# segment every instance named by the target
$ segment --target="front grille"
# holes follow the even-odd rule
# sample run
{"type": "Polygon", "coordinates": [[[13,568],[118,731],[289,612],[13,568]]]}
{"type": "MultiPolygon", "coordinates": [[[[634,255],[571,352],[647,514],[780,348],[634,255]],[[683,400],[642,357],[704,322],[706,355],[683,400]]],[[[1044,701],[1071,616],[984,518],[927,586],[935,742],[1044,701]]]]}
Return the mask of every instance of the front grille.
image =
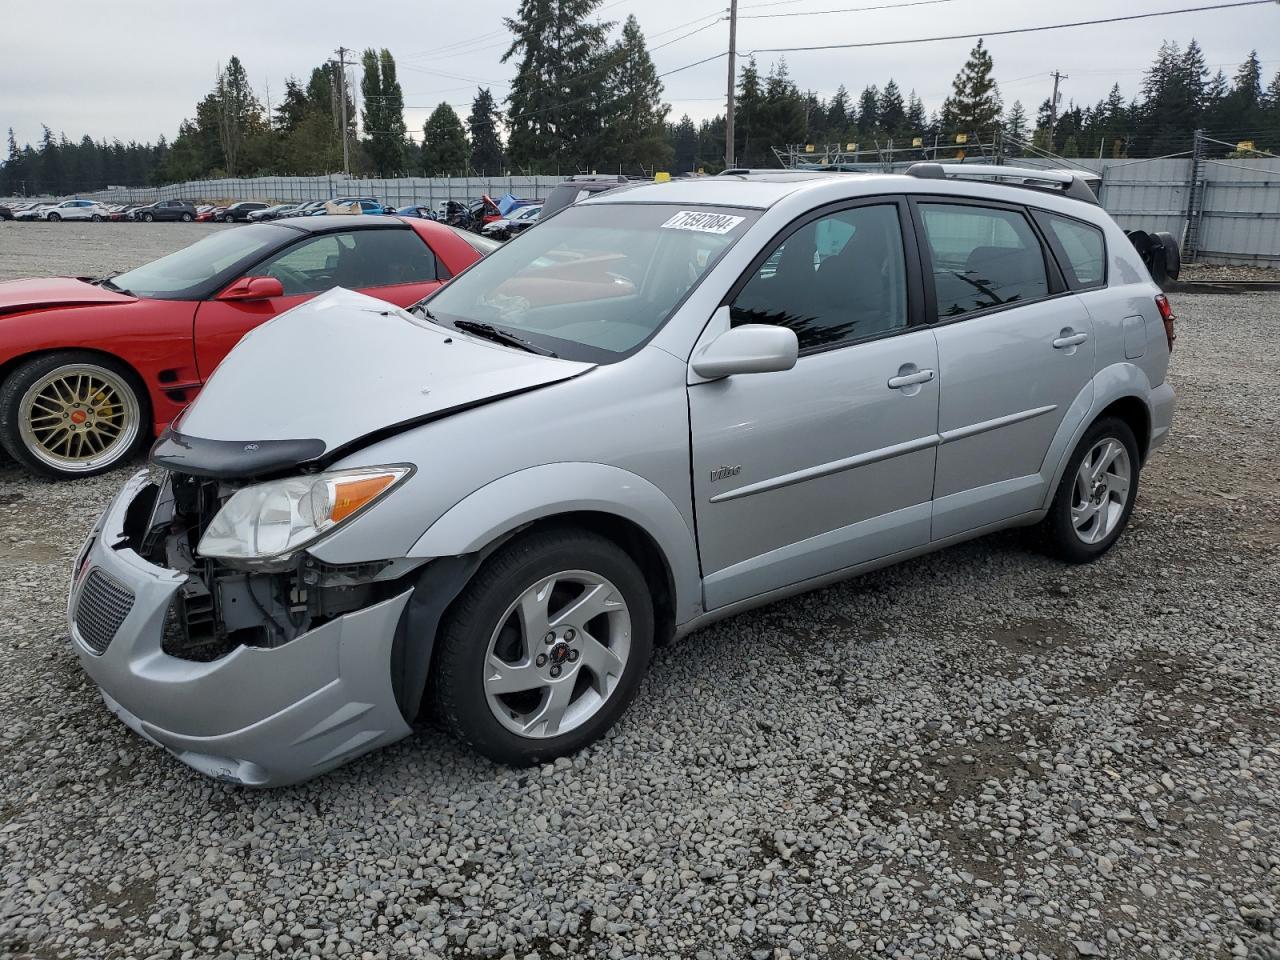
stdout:
{"type": "Polygon", "coordinates": [[[98,655],[104,653],[133,606],[134,596],[132,592],[99,569],[94,567],[89,573],[76,603],[75,616],[76,626],[85,644],[98,655]]]}

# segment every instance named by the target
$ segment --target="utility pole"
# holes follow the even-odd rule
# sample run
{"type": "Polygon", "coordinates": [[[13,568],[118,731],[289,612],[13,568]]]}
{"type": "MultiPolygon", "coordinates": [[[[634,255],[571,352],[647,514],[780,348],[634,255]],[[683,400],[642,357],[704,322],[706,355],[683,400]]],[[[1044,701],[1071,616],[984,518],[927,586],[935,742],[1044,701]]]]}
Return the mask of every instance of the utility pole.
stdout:
{"type": "Polygon", "coordinates": [[[1046,147],[1050,153],[1054,153],[1056,123],[1060,81],[1070,78],[1056,70],[1051,74],[1054,79],[1054,83],[1050,106],[1049,142],[1046,147]]]}
{"type": "Polygon", "coordinates": [[[730,0],[727,95],[727,108],[725,129],[726,137],[726,165],[729,169],[735,166],[735,134],[734,127],[736,72],[736,44],[737,0],[730,0]]]}
{"type": "Polygon", "coordinates": [[[340,47],[335,51],[338,55],[336,63],[339,69],[338,78],[338,86],[340,105],[341,128],[343,151],[343,164],[344,174],[350,175],[347,107],[346,84],[346,75],[345,71],[347,64],[345,57],[348,48],[340,47]]]}

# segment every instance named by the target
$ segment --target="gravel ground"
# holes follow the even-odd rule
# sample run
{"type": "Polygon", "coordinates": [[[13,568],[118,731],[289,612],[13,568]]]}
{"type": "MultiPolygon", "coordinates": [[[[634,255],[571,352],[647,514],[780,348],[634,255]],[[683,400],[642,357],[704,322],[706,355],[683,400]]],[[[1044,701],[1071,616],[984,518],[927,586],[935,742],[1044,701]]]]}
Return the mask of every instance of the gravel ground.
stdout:
{"type": "Polygon", "coordinates": [[[477,958],[586,957],[784,958],[1280,958],[1280,667],[1275,652],[1280,574],[1280,398],[1274,359],[1280,297],[1243,295],[1177,297],[1181,332],[1173,369],[1181,406],[1170,443],[1148,466],[1133,523],[1112,554],[1092,566],[1069,568],[1035,554],[1018,533],[999,535],[726,621],[660,650],[638,700],[610,737],[580,755],[534,770],[503,769],[464,752],[429,724],[407,741],[298,788],[254,793],[206,780],[132,734],[108,714],[68,650],[62,612],[70,556],[121,475],[52,486],[0,468],[0,625],[0,955],[21,957],[168,958],[318,956],[477,958]]]}
{"type": "Polygon", "coordinates": [[[36,223],[2,222],[0,226],[0,280],[39,276],[72,275],[102,276],[109,273],[133,268],[200,239],[214,231],[235,228],[229,225],[205,223],[172,223],[86,222],[36,223]]]}
{"type": "Polygon", "coordinates": [[[1280,270],[1262,266],[1240,265],[1222,265],[1203,263],[1183,264],[1179,279],[1185,281],[1232,280],[1263,281],[1273,282],[1280,281],[1280,270]]]}

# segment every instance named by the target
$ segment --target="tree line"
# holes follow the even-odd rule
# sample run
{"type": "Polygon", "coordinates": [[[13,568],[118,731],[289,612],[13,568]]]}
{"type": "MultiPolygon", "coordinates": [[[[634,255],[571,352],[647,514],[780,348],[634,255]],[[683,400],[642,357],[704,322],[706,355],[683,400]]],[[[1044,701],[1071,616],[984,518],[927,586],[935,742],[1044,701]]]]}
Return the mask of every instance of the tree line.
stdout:
{"type": "MultiPolygon", "coordinates": [[[[612,40],[616,24],[594,18],[601,0],[522,0],[515,15],[505,21],[512,39],[503,59],[516,67],[509,93],[501,103],[489,88],[478,88],[465,118],[444,102],[431,112],[420,131],[408,131],[395,59],[388,49],[366,49],[360,58],[359,111],[333,60],[315,67],[306,81],[289,76],[277,101],[253,89],[241,60],[232,56],[171,142],[74,141],[45,127],[39,143],[19,145],[10,129],[7,158],[0,166],[0,195],[85,192],[113,184],[136,186],[223,176],[318,175],[343,169],[343,116],[352,173],[386,177],[619,172],[633,174],[722,170],[726,153],[724,115],[696,123],[686,114],[674,121],[639,21],[631,14],[612,40]]],[[[746,167],[778,166],[774,147],[811,144],[819,155],[828,144],[855,151],[860,159],[884,157],[891,143],[894,159],[992,149],[997,140],[1009,156],[1026,149],[1070,156],[1151,157],[1187,151],[1197,128],[1229,144],[1251,140],[1259,150],[1280,148],[1280,70],[1265,86],[1262,65],[1253,51],[1230,77],[1220,69],[1212,75],[1194,38],[1185,47],[1168,40],[1160,46],[1135,96],[1126,99],[1118,84],[1096,104],[1065,103],[1055,112],[1046,97],[1031,114],[1020,100],[1007,105],[996,82],[993,58],[980,39],[958,72],[946,101],[930,113],[918,95],[893,79],[865,86],[856,97],[842,84],[829,98],[798,88],[784,59],[763,69],[749,57],[736,78],[735,163],[746,167]]]]}

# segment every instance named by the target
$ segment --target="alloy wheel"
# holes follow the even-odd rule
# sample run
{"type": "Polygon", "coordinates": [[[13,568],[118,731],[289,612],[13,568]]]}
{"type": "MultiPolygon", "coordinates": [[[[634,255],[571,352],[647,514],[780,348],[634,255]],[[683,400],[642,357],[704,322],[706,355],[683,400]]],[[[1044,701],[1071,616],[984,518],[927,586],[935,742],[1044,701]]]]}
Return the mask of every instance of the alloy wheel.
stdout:
{"type": "Polygon", "coordinates": [[[623,677],[631,650],[631,616],[623,594],[605,577],[586,570],[568,570],[541,578],[522,592],[501,617],[488,643],[484,665],[484,691],[491,713],[508,731],[533,740],[555,737],[580,726],[600,711],[623,677]]]}
{"type": "Polygon", "coordinates": [[[1111,437],[1104,437],[1093,446],[1080,464],[1073,489],[1071,507],[1072,524],[1077,535],[1083,543],[1094,544],[1103,540],[1114,531],[1124,516],[1132,480],[1130,459],[1124,444],[1111,437]]]}
{"type": "Polygon", "coordinates": [[[134,391],[121,376],[109,370],[89,364],[71,364],[55,368],[26,389],[19,403],[19,430],[24,446],[36,458],[56,470],[69,473],[89,472],[109,464],[132,448],[140,429],[140,407],[134,391]]]}

